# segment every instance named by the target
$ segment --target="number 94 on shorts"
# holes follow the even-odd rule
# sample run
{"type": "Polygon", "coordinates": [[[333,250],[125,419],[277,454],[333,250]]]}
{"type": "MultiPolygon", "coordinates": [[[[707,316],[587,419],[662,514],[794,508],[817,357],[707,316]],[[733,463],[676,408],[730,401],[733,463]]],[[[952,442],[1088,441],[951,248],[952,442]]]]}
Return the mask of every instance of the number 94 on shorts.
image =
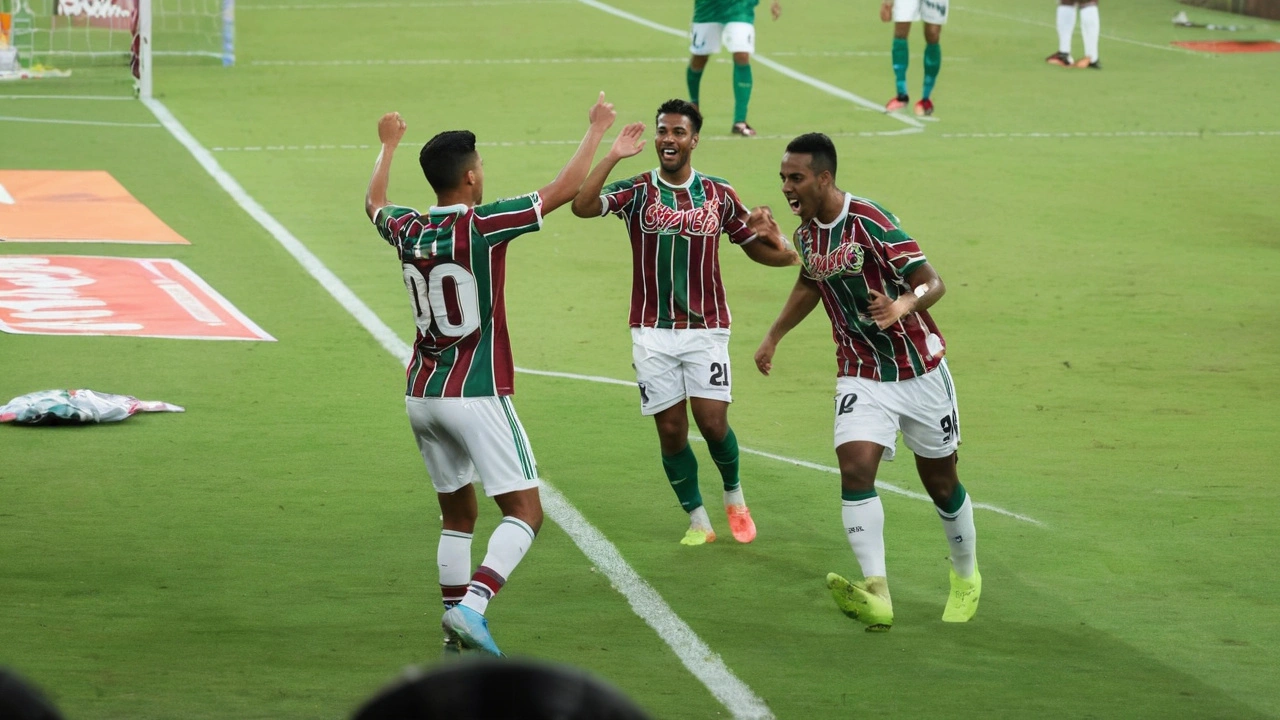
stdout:
{"type": "Polygon", "coordinates": [[[632,327],[633,361],[640,393],[642,414],[647,416],[656,414],[689,397],[694,397],[731,402],[731,375],[728,348],[730,333],[728,329],[673,329],[632,327]]]}
{"type": "Polygon", "coordinates": [[[955,390],[945,359],[935,370],[921,376],[897,382],[882,382],[856,377],[840,377],[837,381],[835,404],[834,443],[836,447],[853,441],[869,441],[885,446],[884,460],[892,460],[898,431],[902,432],[904,443],[913,453],[926,458],[946,457],[955,452],[961,440],[955,390]]]}

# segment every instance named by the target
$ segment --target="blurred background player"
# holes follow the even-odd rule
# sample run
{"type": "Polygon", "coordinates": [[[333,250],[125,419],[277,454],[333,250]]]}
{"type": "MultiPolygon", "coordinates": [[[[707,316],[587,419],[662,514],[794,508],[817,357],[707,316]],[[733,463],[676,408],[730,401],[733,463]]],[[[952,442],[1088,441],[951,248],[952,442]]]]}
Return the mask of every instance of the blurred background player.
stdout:
{"type": "Polygon", "coordinates": [[[802,223],[793,236],[803,265],[790,296],[756,352],[755,363],[762,374],[769,375],[778,342],[821,302],[830,318],[837,347],[838,376],[836,385],[834,439],[841,477],[842,515],[846,536],[860,566],[864,580],[852,583],[832,572],[826,582],[840,610],[875,630],[888,630],[893,624],[893,610],[887,582],[884,539],[884,512],[874,484],[881,457],[892,460],[899,430],[914,455],[917,472],[941,519],[951,556],[950,593],[941,619],[947,622],[967,622],[976,613],[981,591],[972,503],[956,473],[956,451],[961,438],[954,389],[945,359],[945,343],[927,310],[945,294],[945,287],[914,239],[901,229],[896,217],[874,202],[848,194],[835,185],[837,162],[835,146],[827,135],[812,133],[795,138],[788,146],[780,167],[784,197],[802,223]]]}
{"type": "Polygon", "coordinates": [[[752,542],[757,532],[740,487],[738,443],[726,416],[732,393],[729,353],[730,316],[718,262],[719,237],[723,233],[757,263],[773,266],[792,266],[800,260],[778,232],[760,239],[747,223],[750,214],[726,180],[694,171],[690,156],[697,146],[702,118],[696,106],[675,98],[657,108],[655,145],[659,168],[603,187],[606,179],[618,162],[641,152],[640,126],[630,147],[617,143],[592,171],[572,205],[575,216],[586,218],[614,214],[626,222],[634,260],[630,320],[634,364],[640,393],[642,415],[654,417],[659,437],[664,471],[683,509],[689,514],[690,527],[680,543],[695,546],[716,540],[698,485],[698,463],[688,441],[689,408],[722,478],[724,504],[731,531],[737,542],[752,542]]]}
{"type": "Polygon", "coordinates": [[[1098,49],[1100,33],[1100,18],[1096,0],[1061,0],[1057,9],[1056,25],[1059,39],[1059,51],[1045,58],[1047,63],[1066,67],[1101,69],[1098,57],[1098,49]],[[1071,53],[1072,39],[1076,22],[1077,4],[1079,8],[1079,16],[1085,55],[1078,61],[1073,61],[1071,53]]]}
{"type": "Polygon", "coordinates": [[[505,311],[505,261],[509,240],[541,228],[544,215],[571,201],[577,193],[602,138],[617,114],[601,95],[589,112],[589,130],[571,159],[550,183],[534,193],[481,205],[485,175],[473,134],[466,130],[441,132],[423,146],[418,161],[438,200],[426,213],[387,202],[391,161],[407,127],[397,112],[383,115],[377,128],[382,145],[366,195],[366,211],[383,238],[397,249],[417,328],[413,354],[407,369],[406,407],[413,433],[439,499],[443,525],[437,551],[444,614],[445,652],[457,652],[460,647],[502,656],[486,625],[485,610],[529,549],[543,521],[536,461],[510,398],[514,391],[514,369],[505,311]],[[477,473],[487,495],[494,499],[504,516],[491,535],[484,561],[471,572],[471,544],[478,511],[473,482],[477,473]]]}
{"type": "Polygon", "coordinates": [[[930,97],[940,70],[942,56],[939,42],[942,26],[946,23],[949,0],[883,0],[880,11],[881,20],[885,22],[894,21],[894,36],[891,55],[896,85],[896,96],[886,104],[886,112],[894,112],[909,105],[909,96],[907,90],[906,74],[909,62],[908,38],[912,22],[923,21],[926,45],[923,56],[924,75],[921,98],[914,107],[915,114],[922,116],[932,115],[934,107],[930,97]]]}
{"type": "MultiPolygon", "coordinates": [[[[690,101],[696,106],[700,105],[700,88],[703,72],[710,56],[718,52],[722,43],[733,55],[734,118],[731,133],[749,137],[756,135],[756,131],[746,122],[753,81],[750,56],[754,51],[754,19],[757,0],[695,0],[694,13],[691,29],[690,62],[686,73],[690,101]]],[[[770,9],[773,19],[777,20],[781,12],[778,0],[773,0],[770,9]]]]}

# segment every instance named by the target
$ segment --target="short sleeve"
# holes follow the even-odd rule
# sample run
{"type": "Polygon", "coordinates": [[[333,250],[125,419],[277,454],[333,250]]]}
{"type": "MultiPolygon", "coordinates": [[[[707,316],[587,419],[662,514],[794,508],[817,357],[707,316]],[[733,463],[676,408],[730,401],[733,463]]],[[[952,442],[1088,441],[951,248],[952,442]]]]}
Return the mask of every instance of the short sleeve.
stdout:
{"type": "Polygon", "coordinates": [[[859,217],[859,222],[867,233],[878,256],[884,258],[893,274],[903,279],[927,261],[917,242],[899,226],[898,218],[890,212],[873,203],[866,203],[871,208],[859,217]]]}
{"type": "Polygon", "coordinates": [[[729,185],[723,185],[724,199],[722,210],[721,225],[725,233],[733,244],[744,245],[756,239],[756,235],[747,224],[744,219],[749,212],[736,193],[729,185]]]}
{"type": "Polygon", "coordinates": [[[525,195],[501,200],[474,208],[474,227],[490,246],[507,242],[523,234],[540,230],[542,225],[542,198],[536,191],[525,195]]]}
{"type": "Polygon", "coordinates": [[[393,205],[386,205],[376,211],[373,222],[379,233],[387,243],[400,248],[406,236],[406,231],[421,215],[415,210],[408,207],[393,205]]]}
{"type": "Polygon", "coordinates": [[[643,176],[639,176],[615,182],[605,187],[601,194],[602,210],[601,215],[613,214],[621,217],[625,214],[640,193],[643,186],[640,181],[643,176]]]}

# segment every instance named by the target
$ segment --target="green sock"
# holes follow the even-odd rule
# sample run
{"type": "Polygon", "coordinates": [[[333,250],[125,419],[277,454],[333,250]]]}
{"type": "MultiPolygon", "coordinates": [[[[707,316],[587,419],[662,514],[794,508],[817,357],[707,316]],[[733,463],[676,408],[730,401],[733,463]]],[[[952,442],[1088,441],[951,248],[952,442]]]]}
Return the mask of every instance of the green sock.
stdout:
{"type": "Polygon", "coordinates": [[[935,43],[926,45],[923,57],[924,79],[923,84],[922,99],[928,99],[934,87],[940,69],[942,58],[940,44],[935,43]]]}
{"type": "Polygon", "coordinates": [[[690,447],[686,445],[684,449],[674,455],[663,455],[662,460],[664,470],[672,487],[676,494],[683,509],[688,513],[703,505],[698,483],[697,472],[697,460],[690,447]]]}
{"type": "Polygon", "coordinates": [[[690,65],[686,71],[686,77],[690,100],[694,105],[699,104],[699,97],[700,85],[703,73],[703,70],[694,70],[690,65]]]}
{"type": "Polygon", "coordinates": [[[752,71],[750,64],[739,65],[735,63],[733,74],[735,106],[734,113],[734,123],[745,122],[747,117],[747,111],[753,86],[752,71]]]}
{"type": "Polygon", "coordinates": [[[842,489],[841,495],[843,501],[858,502],[856,501],[866,500],[877,496],[877,491],[873,488],[868,491],[851,491],[842,489]]]}
{"type": "Polygon", "coordinates": [[[941,512],[945,513],[949,516],[954,516],[959,511],[967,496],[967,492],[962,484],[958,483],[953,493],[947,506],[936,505],[941,512]]]}
{"type": "Polygon", "coordinates": [[[724,491],[732,491],[740,487],[739,468],[739,450],[735,434],[730,427],[722,441],[715,442],[708,439],[707,442],[710,453],[722,477],[724,491]]]}
{"type": "Polygon", "coordinates": [[[892,64],[895,76],[897,95],[902,96],[907,94],[906,74],[909,62],[908,42],[907,38],[898,38],[894,37],[892,47],[892,64]]]}

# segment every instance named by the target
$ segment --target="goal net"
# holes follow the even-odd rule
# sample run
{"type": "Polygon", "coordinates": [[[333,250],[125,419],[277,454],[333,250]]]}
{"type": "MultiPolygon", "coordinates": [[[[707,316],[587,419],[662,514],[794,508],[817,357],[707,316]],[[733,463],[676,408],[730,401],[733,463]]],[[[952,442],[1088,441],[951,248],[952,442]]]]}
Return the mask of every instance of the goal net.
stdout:
{"type": "Polygon", "coordinates": [[[132,70],[136,91],[149,96],[151,62],[162,63],[178,62],[234,64],[234,0],[0,0],[0,29],[0,34],[0,63],[0,75],[13,79],[57,77],[75,73],[117,74],[124,80],[132,70]],[[5,68],[6,44],[10,53],[17,52],[11,67],[5,68]]]}

